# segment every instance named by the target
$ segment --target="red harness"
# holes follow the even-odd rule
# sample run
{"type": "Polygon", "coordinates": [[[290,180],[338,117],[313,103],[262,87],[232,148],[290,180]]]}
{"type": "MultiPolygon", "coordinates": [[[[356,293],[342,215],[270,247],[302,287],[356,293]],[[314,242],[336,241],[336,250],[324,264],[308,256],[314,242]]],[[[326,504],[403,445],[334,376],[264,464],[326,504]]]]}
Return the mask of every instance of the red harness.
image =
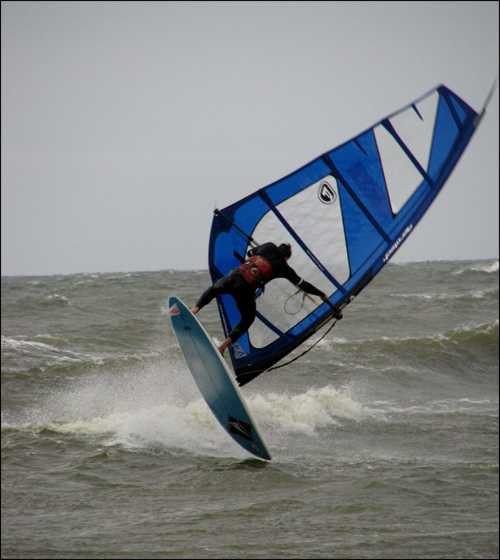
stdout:
{"type": "Polygon", "coordinates": [[[259,255],[254,255],[238,267],[238,270],[245,280],[249,284],[256,288],[261,288],[271,279],[272,273],[272,265],[267,259],[259,255]]]}

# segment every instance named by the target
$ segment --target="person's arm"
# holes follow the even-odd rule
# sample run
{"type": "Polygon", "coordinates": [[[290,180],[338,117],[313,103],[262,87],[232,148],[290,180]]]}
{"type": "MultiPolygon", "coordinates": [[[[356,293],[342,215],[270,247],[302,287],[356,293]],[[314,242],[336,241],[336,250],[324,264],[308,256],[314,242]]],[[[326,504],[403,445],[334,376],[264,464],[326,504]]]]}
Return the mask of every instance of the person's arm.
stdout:
{"type": "Polygon", "coordinates": [[[288,265],[286,265],[286,268],[283,272],[283,276],[293,284],[305,292],[314,295],[321,297],[322,299],[327,296],[322,291],[318,289],[310,283],[301,278],[295,271],[295,270],[288,265]]]}
{"type": "Polygon", "coordinates": [[[333,311],[333,315],[338,319],[342,319],[342,313],[330,303],[327,295],[323,292],[314,286],[310,283],[300,278],[290,266],[289,269],[289,273],[286,278],[288,279],[299,288],[305,292],[309,294],[318,296],[326,303],[331,307],[333,311]]]}
{"type": "Polygon", "coordinates": [[[304,292],[321,297],[321,299],[325,300],[327,298],[326,294],[314,286],[310,283],[302,279],[299,279],[299,282],[294,284],[304,292]]]}

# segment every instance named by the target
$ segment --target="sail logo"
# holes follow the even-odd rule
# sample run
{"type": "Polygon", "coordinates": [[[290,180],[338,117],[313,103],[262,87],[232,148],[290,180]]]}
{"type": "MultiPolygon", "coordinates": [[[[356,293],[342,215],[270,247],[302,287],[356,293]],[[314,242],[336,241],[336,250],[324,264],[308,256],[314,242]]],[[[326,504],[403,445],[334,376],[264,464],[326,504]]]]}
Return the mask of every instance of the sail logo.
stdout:
{"type": "Polygon", "coordinates": [[[414,225],[410,223],[403,231],[392,246],[391,247],[386,253],[383,258],[383,263],[386,263],[389,259],[399,247],[401,244],[412,230],[414,225]]]}
{"type": "Polygon", "coordinates": [[[318,193],[318,197],[320,201],[324,204],[333,204],[337,198],[337,194],[333,188],[328,182],[322,181],[319,186],[318,193]]]}
{"type": "Polygon", "coordinates": [[[236,359],[240,359],[246,356],[247,356],[247,354],[243,349],[238,342],[236,342],[233,344],[233,348],[234,356],[236,359]]]}

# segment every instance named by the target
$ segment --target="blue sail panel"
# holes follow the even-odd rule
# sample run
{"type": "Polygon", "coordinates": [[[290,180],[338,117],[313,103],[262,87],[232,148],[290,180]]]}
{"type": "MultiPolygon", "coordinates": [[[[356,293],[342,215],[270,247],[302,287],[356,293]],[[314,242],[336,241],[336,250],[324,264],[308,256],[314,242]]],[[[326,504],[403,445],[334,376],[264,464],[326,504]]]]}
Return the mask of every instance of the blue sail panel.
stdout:
{"type": "MultiPolygon", "coordinates": [[[[241,263],[252,246],[270,241],[276,244],[290,243],[294,249],[290,264],[300,276],[326,293],[332,305],[342,310],[361,291],[390,259],[415,227],[441,189],[467,145],[479,120],[476,112],[445,86],[439,86],[406,107],[388,116],[369,129],[280,180],[215,213],[209,242],[209,267],[214,282],[241,263]]],[[[306,297],[285,279],[271,281],[257,300],[257,318],[246,334],[229,348],[238,383],[243,385],[276,363],[306,340],[328,321],[332,314],[332,307],[315,297],[306,297]]],[[[225,335],[241,320],[231,295],[217,298],[225,335]]]]}

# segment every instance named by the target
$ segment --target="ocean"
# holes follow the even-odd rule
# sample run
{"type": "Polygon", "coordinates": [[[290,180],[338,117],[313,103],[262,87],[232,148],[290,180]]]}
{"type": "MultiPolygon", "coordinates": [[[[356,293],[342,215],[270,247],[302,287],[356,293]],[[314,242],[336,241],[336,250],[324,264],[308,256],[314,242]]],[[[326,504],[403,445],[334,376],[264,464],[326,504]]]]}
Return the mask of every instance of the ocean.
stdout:
{"type": "MultiPolygon", "coordinates": [[[[166,311],[170,294],[192,305],[210,282],[207,270],[84,274],[2,278],[2,558],[499,558],[499,420],[499,264],[494,260],[389,264],[344,311],[344,317],[317,346],[290,366],[264,373],[241,389],[273,457],[270,463],[257,459],[238,446],[218,424],[199,393],[182,356],[166,311]]],[[[214,302],[197,315],[216,342],[224,338],[214,302]]],[[[314,336],[291,357],[315,342],[314,336]]]]}

